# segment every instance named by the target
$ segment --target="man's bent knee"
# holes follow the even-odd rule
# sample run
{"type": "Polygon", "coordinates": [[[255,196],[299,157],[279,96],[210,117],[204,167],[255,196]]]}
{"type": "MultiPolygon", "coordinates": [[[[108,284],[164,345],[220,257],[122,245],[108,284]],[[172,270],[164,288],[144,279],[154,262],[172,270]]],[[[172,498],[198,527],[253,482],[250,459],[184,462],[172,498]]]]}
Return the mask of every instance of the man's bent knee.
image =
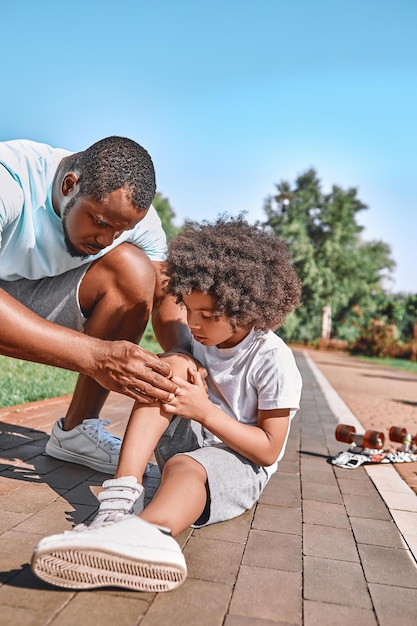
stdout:
{"type": "Polygon", "coordinates": [[[113,296],[119,304],[146,302],[152,307],[156,281],[154,268],[148,256],[141,250],[132,244],[125,243],[118,246],[99,259],[93,262],[87,271],[80,285],[79,294],[80,305],[87,318],[97,301],[104,297],[113,296]]]}

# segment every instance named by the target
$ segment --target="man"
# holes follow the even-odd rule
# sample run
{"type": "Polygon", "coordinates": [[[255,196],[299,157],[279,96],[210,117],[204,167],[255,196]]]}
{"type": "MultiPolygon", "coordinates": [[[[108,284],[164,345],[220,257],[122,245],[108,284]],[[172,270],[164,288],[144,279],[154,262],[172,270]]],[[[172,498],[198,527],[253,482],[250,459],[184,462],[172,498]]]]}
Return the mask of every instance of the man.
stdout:
{"type": "Polygon", "coordinates": [[[66,415],[55,424],[45,450],[51,456],[113,474],[117,466],[120,440],[105,431],[99,415],[110,389],[141,401],[168,400],[177,388],[170,380],[170,369],[158,358],[137,346],[151,313],[156,337],[165,351],[188,346],[189,336],[183,313],[172,298],[162,293],[161,264],[165,256],[166,239],[160,220],[151,204],[155,193],[155,173],[150,155],[139,144],[127,138],[109,137],[76,154],[25,139],[0,143],[0,354],[78,371],[80,375],[66,415]]]}

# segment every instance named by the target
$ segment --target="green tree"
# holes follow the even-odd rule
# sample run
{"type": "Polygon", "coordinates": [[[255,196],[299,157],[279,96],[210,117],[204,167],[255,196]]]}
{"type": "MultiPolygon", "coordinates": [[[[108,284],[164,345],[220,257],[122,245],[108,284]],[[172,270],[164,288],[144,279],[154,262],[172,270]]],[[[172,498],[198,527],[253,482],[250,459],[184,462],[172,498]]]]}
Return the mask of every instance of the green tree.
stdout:
{"type": "Polygon", "coordinates": [[[323,306],[331,306],[333,337],[353,341],[362,326],[376,311],[378,296],[384,293],[382,282],[394,266],[389,246],[381,241],[364,242],[361,238],[362,227],[357,223],[357,213],[368,208],[358,199],[355,187],[345,190],[335,185],[327,195],[322,192],[321,183],[314,169],[309,169],[298,177],[293,187],[285,180],[276,185],[277,194],[266,199],[264,207],[267,218],[266,225],[274,232],[286,240],[294,260],[294,264],[303,286],[303,306],[298,309],[283,330],[288,339],[310,341],[321,337],[323,306]]]}
{"type": "Polygon", "coordinates": [[[170,204],[169,199],[162,196],[161,192],[156,192],[154,199],[152,203],[156,210],[162,222],[163,227],[168,239],[170,239],[175,236],[178,232],[179,228],[174,225],[173,221],[175,217],[175,213],[173,209],[170,204]]]}

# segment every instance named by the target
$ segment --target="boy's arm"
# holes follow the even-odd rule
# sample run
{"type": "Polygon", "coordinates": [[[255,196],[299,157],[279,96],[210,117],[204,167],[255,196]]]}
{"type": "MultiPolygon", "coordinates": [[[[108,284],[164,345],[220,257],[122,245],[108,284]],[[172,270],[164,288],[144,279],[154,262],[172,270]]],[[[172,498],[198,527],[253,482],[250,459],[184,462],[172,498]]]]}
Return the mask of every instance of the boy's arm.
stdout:
{"type": "Polygon", "coordinates": [[[279,409],[258,411],[258,426],[249,425],[239,422],[212,404],[212,409],[200,423],[211,432],[218,437],[229,447],[251,461],[262,466],[272,465],[278,458],[286,439],[290,423],[290,409],[279,409]]]}
{"type": "Polygon", "coordinates": [[[257,426],[244,424],[233,418],[211,402],[205,392],[201,378],[197,372],[189,370],[190,383],[179,378],[173,377],[173,381],[178,385],[179,389],[174,400],[167,405],[163,404],[164,410],[170,413],[177,413],[186,418],[193,419],[197,421],[225,443],[229,447],[251,461],[259,465],[266,466],[272,465],[278,457],[285,442],[290,423],[290,409],[258,410],[258,422],[257,426]]]}

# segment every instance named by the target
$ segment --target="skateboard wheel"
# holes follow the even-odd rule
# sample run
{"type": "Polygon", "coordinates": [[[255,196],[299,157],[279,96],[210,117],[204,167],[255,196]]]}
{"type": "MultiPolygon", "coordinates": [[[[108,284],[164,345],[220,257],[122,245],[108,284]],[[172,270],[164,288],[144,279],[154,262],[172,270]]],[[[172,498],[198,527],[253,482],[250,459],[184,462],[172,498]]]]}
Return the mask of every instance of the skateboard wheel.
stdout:
{"type": "Polygon", "coordinates": [[[407,429],[402,427],[394,427],[394,426],[390,428],[389,433],[389,437],[390,441],[396,442],[399,443],[403,443],[404,439],[407,434],[407,429]]]}
{"type": "Polygon", "coordinates": [[[348,443],[353,443],[352,435],[354,435],[356,431],[355,427],[350,425],[340,424],[336,427],[335,436],[336,440],[341,442],[348,443]]]}
{"type": "Polygon", "coordinates": [[[369,430],[364,433],[363,438],[363,446],[367,448],[376,449],[382,449],[385,441],[385,437],[384,433],[371,430],[369,430]]]}

